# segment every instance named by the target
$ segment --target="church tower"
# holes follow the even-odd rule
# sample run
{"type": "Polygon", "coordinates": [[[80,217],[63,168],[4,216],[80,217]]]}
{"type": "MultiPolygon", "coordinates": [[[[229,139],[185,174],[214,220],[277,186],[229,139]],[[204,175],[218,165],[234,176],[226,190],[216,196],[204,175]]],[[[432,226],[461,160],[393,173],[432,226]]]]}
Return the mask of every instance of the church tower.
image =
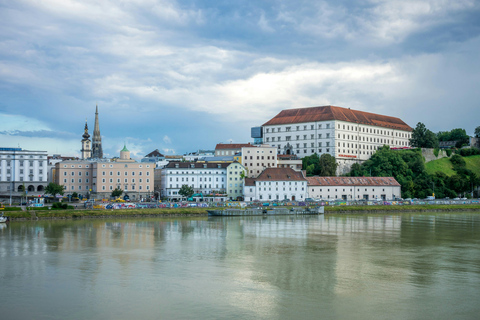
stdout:
{"type": "Polygon", "coordinates": [[[96,158],[98,159],[103,158],[103,154],[101,138],[99,126],[98,115],[98,104],[96,107],[95,120],[93,137],[92,146],[92,158],[96,158]]]}
{"type": "Polygon", "coordinates": [[[82,159],[86,159],[91,158],[92,153],[91,148],[91,140],[89,139],[90,135],[89,136],[88,129],[87,120],[86,120],[82,142],[82,147],[81,151],[82,155],[82,159]]]}

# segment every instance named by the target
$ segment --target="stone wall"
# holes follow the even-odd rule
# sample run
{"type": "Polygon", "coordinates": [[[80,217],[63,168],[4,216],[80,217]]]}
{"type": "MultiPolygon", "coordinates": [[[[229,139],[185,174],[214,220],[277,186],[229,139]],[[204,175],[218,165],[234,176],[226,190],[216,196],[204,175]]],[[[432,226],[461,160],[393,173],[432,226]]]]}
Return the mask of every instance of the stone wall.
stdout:
{"type": "Polygon", "coordinates": [[[438,157],[435,156],[433,148],[422,148],[422,156],[424,157],[425,161],[425,163],[443,158],[448,158],[448,156],[445,150],[440,149],[438,155],[438,157]]]}

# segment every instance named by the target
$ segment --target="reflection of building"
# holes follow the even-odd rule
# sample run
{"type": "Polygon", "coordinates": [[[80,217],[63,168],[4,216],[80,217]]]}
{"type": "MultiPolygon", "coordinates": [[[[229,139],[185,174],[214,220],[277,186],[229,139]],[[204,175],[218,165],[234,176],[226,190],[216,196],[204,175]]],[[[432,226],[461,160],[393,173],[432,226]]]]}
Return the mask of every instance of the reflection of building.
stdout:
{"type": "Polygon", "coordinates": [[[25,188],[28,196],[34,196],[43,195],[48,180],[47,151],[30,151],[19,148],[0,148],[0,196],[5,197],[19,197],[23,195],[23,188],[25,188]]]}
{"type": "Polygon", "coordinates": [[[314,177],[307,177],[308,183],[308,197],[316,199],[329,200],[337,199],[350,200],[392,200],[401,196],[401,185],[392,177],[322,177],[316,176],[314,177]]]}
{"type": "Polygon", "coordinates": [[[125,145],[120,154],[120,158],[115,159],[115,161],[101,160],[81,160],[65,161],[56,163],[56,183],[64,186],[65,191],[68,195],[74,192],[85,196],[90,191],[93,197],[99,199],[103,198],[108,199],[114,189],[119,188],[123,190],[125,194],[128,194],[131,200],[139,200],[153,195],[154,178],[153,174],[155,165],[148,163],[139,163],[130,158],[130,153],[125,145]]]}
{"type": "Polygon", "coordinates": [[[339,166],[339,173],[347,172],[353,163],[366,160],[379,148],[384,145],[395,147],[408,147],[412,128],[398,118],[370,113],[333,106],[318,107],[284,110],[263,125],[263,139],[264,143],[270,144],[278,149],[279,153],[289,154],[294,153],[301,157],[309,156],[316,153],[320,155],[327,154],[334,156],[339,166]]]}

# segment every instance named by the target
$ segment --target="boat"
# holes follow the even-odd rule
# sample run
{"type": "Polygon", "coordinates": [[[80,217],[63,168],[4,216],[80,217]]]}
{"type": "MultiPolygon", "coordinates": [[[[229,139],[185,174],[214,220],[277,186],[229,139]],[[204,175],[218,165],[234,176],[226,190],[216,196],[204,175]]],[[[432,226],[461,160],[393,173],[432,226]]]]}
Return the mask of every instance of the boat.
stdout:
{"type": "Polygon", "coordinates": [[[256,208],[234,209],[211,210],[207,210],[209,216],[261,216],[284,215],[316,215],[324,213],[324,206],[319,206],[317,207],[294,207],[290,209],[288,208],[261,208],[263,207],[256,208]]]}
{"type": "Polygon", "coordinates": [[[3,213],[0,213],[0,223],[6,223],[10,221],[9,217],[8,216],[4,216],[3,213]]]}

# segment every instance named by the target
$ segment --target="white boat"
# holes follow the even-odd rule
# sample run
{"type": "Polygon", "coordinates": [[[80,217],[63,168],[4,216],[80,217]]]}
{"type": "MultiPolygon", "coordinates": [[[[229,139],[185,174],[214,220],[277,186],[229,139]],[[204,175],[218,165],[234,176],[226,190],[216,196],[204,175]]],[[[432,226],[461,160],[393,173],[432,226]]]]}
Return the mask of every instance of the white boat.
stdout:
{"type": "Polygon", "coordinates": [[[0,213],[0,223],[5,223],[9,222],[9,217],[3,215],[3,213],[0,213]]]}

